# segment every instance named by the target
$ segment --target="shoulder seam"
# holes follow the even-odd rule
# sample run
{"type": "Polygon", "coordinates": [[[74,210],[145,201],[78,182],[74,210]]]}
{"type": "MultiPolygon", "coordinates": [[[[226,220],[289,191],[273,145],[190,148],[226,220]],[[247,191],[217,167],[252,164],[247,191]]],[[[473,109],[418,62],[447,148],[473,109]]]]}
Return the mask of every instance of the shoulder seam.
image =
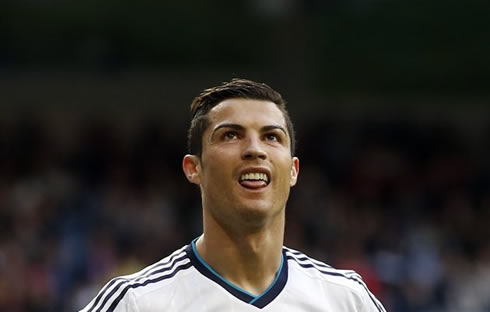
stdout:
{"type": "MultiPolygon", "coordinates": [[[[358,273],[352,270],[344,270],[336,269],[324,263],[317,260],[313,259],[298,251],[289,248],[283,247],[286,251],[286,259],[294,261],[303,268],[307,269],[312,268],[324,275],[331,276],[338,276],[354,282],[360,285],[364,290],[367,294],[369,298],[379,312],[385,312],[384,307],[370,291],[358,273]]],[[[357,292],[354,288],[353,291],[357,292]]]]}
{"type": "Polygon", "coordinates": [[[193,267],[189,260],[184,263],[172,268],[168,274],[153,278],[154,279],[147,279],[143,282],[137,282],[135,281],[127,283],[116,298],[112,302],[107,311],[114,311],[114,310],[127,292],[131,289],[142,287],[151,284],[159,282],[173,277],[179,272],[188,268],[193,267]]]}
{"type": "MultiPolygon", "coordinates": [[[[119,293],[116,299],[122,300],[121,293],[133,284],[139,281],[148,280],[161,273],[168,272],[174,273],[175,269],[181,268],[181,266],[176,266],[177,263],[181,263],[187,259],[187,263],[190,263],[186,253],[183,247],[173,253],[169,256],[152,265],[151,265],[136,273],[129,275],[114,278],[104,286],[94,300],[90,307],[87,307],[87,312],[102,312],[107,305],[108,301],[119,293]],[[123,291],[118,291],[123,288],[123,291]]],[[[116,307],[118,302],[114,306],[115,300],[109,306],[108,310],[103,311],[111,311],[116,307]]]]}

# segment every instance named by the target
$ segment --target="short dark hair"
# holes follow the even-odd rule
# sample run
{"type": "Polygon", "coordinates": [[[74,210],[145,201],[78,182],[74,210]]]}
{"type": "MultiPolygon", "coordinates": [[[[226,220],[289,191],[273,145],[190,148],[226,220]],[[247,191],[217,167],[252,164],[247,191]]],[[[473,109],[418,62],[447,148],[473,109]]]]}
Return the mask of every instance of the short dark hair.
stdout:
{"type": "Polygon", "coordinates": [[[238,98],[269,101],[274,102],[283,114],[290,139],[290,143],[291,155],[294,157],[296,141],[294,128],[286,107],[286,103],[283,99],[280,93],[276,91],[266,84],[245,79],[235,78],[230,81],[222,83],[221,85],[203,90],[192,102],[190,109],[191,113],[191,123],[188,132],[187,141],[188,153],[201,156],[202,152],[202,138],[203,134],[209,125],[209,120],[207,115],[212,108],[225,100],[238,98]]]}

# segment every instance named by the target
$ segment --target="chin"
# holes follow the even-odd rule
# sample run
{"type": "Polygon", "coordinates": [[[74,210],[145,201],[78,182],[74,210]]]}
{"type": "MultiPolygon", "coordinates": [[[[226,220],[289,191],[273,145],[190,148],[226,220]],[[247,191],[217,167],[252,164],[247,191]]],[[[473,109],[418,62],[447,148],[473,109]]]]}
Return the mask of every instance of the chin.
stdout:
{"type": "Polygon", "coordinates": [[[283,210],[276,207],[272,207],[270,204],[264,205],[258,204],[252,205],[242,206],[240,210],[240,214],[242,219],[246,223],[252,225],[262,226],[266,224],[270,219],[279,214],[283,210]]]}

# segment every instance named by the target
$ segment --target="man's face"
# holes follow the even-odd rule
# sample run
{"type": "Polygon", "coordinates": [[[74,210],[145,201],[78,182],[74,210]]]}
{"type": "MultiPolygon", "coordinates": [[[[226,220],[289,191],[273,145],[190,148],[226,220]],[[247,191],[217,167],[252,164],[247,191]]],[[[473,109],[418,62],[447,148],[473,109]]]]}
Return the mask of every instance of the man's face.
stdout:
{"type": "Polygon", "coordinates": [[[194,182],[200,184],[204,208],[206,213],[213,217],[222,226],[234,226],[241,224],[260,227],[283,213],[289,193],[290,187],[295,184],[299,168],[299,162],[297,158],[292,156],[290,150],[290,142],[283,114],[273,102],[247,99],[228,99],[215,106],[208,114],[209,126],[203,134],[201,160],[197,159],[196,172],[199,180],[194,182]]]}

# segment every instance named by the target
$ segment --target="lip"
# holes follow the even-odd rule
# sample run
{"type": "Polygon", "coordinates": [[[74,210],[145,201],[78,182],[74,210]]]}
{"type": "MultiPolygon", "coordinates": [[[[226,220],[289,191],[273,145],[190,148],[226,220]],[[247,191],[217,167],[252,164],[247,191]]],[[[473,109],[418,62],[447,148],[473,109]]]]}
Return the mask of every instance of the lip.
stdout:
{"type": "Polygon", "coordinates": [[[269,186],[272,181],[271,180],[271,172],[268,168],[264,167],[247,167],[243,169],[242,169],[238,172],[238,176],[236,180],[240,187],[249,191],[255,192],[260,191],[265,189],[269,186]],[[239,177],[244,174],[246,174],[247,173],[263,173],[267,175],[269,181],[266,186],[263,187],[258,189],[250,189],[242,186],[239,182],[239,177]]]}

